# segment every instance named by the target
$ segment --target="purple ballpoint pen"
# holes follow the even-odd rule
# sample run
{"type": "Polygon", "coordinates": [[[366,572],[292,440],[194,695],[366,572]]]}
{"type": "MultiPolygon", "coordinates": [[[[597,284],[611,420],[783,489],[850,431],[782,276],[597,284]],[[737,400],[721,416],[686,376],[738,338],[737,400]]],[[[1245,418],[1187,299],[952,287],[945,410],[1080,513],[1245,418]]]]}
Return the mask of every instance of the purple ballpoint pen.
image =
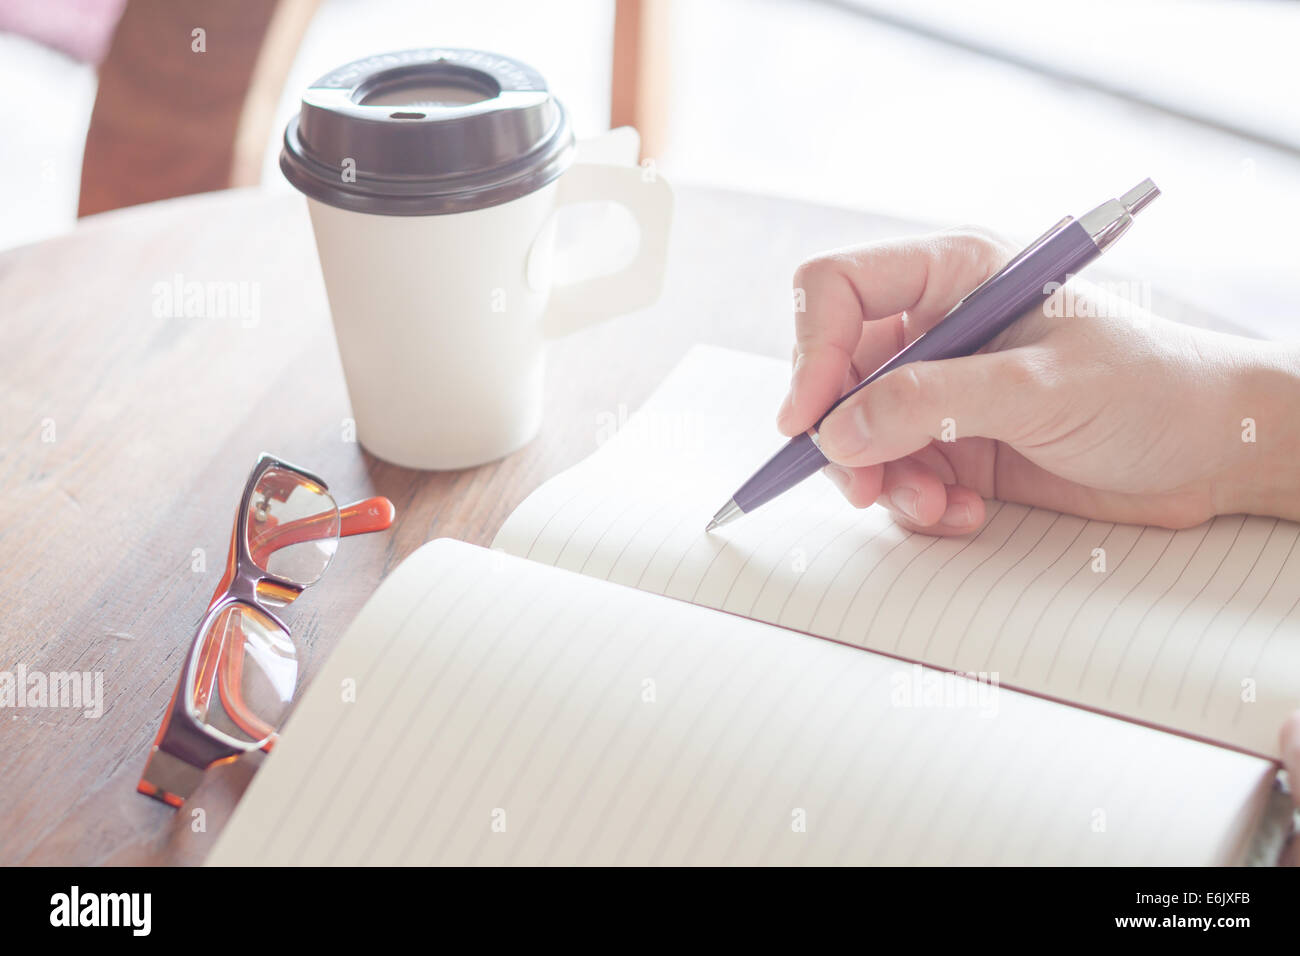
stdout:
{"type": "Polygon", "coordinates": [[[1119,198],[1108,200],[1078,219],[1066,217],[1018,254],[1004,268],[965,296],[944,318],[835,402],[810,430],[790,440],[750,478],[714,516],[705,530],[710,531],[758,508],[829,464],[818,445],[817,430],[830,412],[850,396],[888,372],[910,362],[951,358],[971,355],[1032,308],[1044,301],[1073,275],[1098,256],[1131,226],[1133,216],[1159,195],[1159,190],[1149,178],[1119,198]]]}

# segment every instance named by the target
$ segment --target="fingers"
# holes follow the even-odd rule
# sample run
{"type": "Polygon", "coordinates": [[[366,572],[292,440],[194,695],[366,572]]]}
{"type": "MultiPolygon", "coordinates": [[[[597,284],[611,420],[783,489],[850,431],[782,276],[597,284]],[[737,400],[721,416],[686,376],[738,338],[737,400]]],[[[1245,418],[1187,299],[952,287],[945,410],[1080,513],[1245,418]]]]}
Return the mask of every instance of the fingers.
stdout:
{"type": "Polygon", "coordinates": [[[884,465],[883,502],[898,518],[917,526],[927,526],[937,523],[946,509],[946,487],[931,470],[912,458],[904,458],[884,465]]]}
{"type": "Polygon", "coordinates": [[[911,531],[937,536],[959,536],[975,532],[983,525],[986,515],[984,499],[975,491],[960,485],[944,485],[945,505],[937,521],[927,524],[909,519],[898,512],[891,505],[890,509],[897,523],[911,531]]]}
{"type": "Polygon", "coordinates": [[[976,436],[1014,442],[1027,432],[1033,415],[1048,416],[1051,405],[1050,385],[1031,349],[1019,349],[931,362],[915,362],[888,373],[850,397],[827,417],[817,431],[822,452],[834,463],[857,467],[892,461],[914,453],[936,440],[949,442],[976,436]]]}
{"type": "Polygon", "coordinates": [[[983,497],[971,489],[955,484],[945,484],[933,468],[916,458],[908,457],[885,465],[881,502],[892,512],[896,521],[909,530],[943,536],[961,535],[977,530],[983,523],[985,514],[983,497]]]}
{"type": "MultiPolygon", "coordinates": [[[[911,239],[877,243],[817,256],[796,271],[795,287],[803,293],[803,309],[797,312],[791,388],[778,414],[778,425],[787,435],[810,429],[842,394],[943,318],[955,303],[1005,263],[1011,250],[998,240],[967,230],[911,239]]],[[[832,462],[825,472],[852,504],[862,508],[878,500],[908,529],[937,534],[965,534],[978,528],[985,518],[984,502],[976,490],[953,483],[952,470],[911,456],[955,428],[963,434],[995,437],[1019,424],[1014,402],[1025,398],[1027,378],[1006,358],[984,355],[950,362],[918,363],[881,378],[837,409],[818,429],[823,450],[832,462]],[[992,390],[1001,396],[983,405],[974,405],[975,397],[992,390]]]]}
{"type": "Polygon", "coordinates": [[[795,359],[790,391],[778,414],[778,426],[788,435],[809,429],[842,393],[939,321],[958,300],[1000,267],[1009,256],[1008,247],[991,237],[967,230],[901,240],[891,240],[824,254],[807,261],[796,270],[794,286],[802,292],[802,309],[796,312],[795,359]],[[881,324],[864,329],[863,322],[881,324]]]}
{"type": "Polygon", "coordinates": [[[864,508],[874,503],[882,495],[882,483],[884,468],[880,466],[852,469],[830,463],[822,470],[854,507],[864,508]]]}
{"type": "Polygon", "coordinates": [[[910,457],[881,466],[877,465],[864,468],[849,468],[833,464],[826,467],[825,472],[852,504],[860,508],[878,502],[889,510],[897,521],[909,530],[943,536],[962,535],[976,530],[984,523],[985,505],[982,497],[972,489],[954,484],[945,484],[940,474],[928,464],[916,458],[910,457]]]}

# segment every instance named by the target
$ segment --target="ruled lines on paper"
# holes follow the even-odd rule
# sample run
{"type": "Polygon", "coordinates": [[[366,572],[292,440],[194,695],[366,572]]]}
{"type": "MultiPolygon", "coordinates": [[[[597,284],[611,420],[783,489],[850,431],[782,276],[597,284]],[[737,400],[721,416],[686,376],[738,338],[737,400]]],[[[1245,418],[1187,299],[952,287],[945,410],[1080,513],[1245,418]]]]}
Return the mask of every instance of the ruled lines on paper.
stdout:
{"type": "Polygon", "coordinates": [[[1268,790],[1273,768],[1259,759],[1006,690],[963,706],[935,705],[900,694],[924,669],[895,660],[446,540],[426,545],[396,570],[366,607],[315,680],[236,811],[209,864],[305,864],[1215,863],[1232,861],[1268,790]],[[348,679],[356,682],[351,700],[338,692],[348,679]]]}
{"type": "Polygon", "coordinates": [[[1225,516],[1186,531],[1109,524],[1010,503],[989,502],[989,518],[979,533],[959,539],[939,539],[900,530],[883,509],[854,510],[819,476],[746,518],[707,536],[701,528],[717,504],[778,444],[764,411],[779,402],[789,373],[784,363],[705,347],[690,352],[643,411],[650,421],[668,422],[702,408],[710,410],[680,443],[654,445],[636,431],[637,416],[593,457],[544,485],[514,512],[495,544],[534,560],[713,608],[959,671],[998,672],[1008,684],[1272,755],[1284,716],[1300,704],[1300,526],[1268,517],[1225,516]]]}

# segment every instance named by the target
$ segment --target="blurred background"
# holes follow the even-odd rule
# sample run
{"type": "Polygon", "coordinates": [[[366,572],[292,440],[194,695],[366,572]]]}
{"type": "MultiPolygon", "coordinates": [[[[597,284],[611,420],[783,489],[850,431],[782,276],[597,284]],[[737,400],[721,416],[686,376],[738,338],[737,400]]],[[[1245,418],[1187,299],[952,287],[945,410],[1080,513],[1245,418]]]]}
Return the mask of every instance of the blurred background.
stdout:
{"type": "Polygon", "coordinates": [[[10,92],[0,103],[0,249],[31,242],[73,228],[78,217],[145,201],[236,185],[289,191],[276,165],[280,137],[304,86],[337,65],[371,53],[422,46],[474,46],[518,57],[539,69],[573,114],[579,137],[633,122],[643,133],[643,154],[674,182],[708,184],[862,209],[935,226],[977,222],[1027,241],[1065,214],[1077,214],[1151,176],[1165,193],[1141,225],[1107,256],[1108,273],[1138,279],[1266,337],[1296,336],[1300,302],[1293,278],[1300,260],[1300,4],[1278,0],[718,0],[212,0],[0,0],[0,74],[10,92]],[[199,59],[190,49],[193,28],[205,28],[209,46],[199,59]]]}

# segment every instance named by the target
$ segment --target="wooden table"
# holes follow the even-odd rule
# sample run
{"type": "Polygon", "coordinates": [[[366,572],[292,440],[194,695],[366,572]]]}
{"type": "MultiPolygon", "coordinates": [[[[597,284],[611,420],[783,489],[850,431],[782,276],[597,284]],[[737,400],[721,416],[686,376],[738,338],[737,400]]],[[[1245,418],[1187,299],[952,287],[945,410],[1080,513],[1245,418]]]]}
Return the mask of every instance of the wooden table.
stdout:
{"type": "MultiPolygon", "coordinates": [[[[239,191],[184,198],[92,217],[66,236],[0,255],[0,669],[103,672],[105,712],[95,720],[68,709],[0,710],[0,863],[200,863],[261,759],[253,754],[211,773],[179,814],[134,789],[193,631],[220,574],[238,494],[257,453],[266,450],[320,473],[341,502],[381,493],[394,501],[399,519],[389,532],[345,540],[324,579],[287,610],[308,681],[382,577],[420,544],[443,535],[486,545],[511,510],[543,480],[592,452],[608,415],[632,412],[692,344],[704,342],[788,357],[791,339],[790,278],[798,261],[821,249],[923,228],[856,212],[714,190],[680,187],[665,295],[654,308],[613,320],[556,344],[549,369],[546,425],[531,446],[495,464],[457,473],[416,472],[384,464],[345,437],[349,408],[305,208],[301,197],[239,191]],[[155,317],[155,285],[182,280],[253,282],[260,293],[260,320],[155,317]]],[[[1209,317],[1161,300],[1157,310],[1200,325],[1209,317]]]]}

